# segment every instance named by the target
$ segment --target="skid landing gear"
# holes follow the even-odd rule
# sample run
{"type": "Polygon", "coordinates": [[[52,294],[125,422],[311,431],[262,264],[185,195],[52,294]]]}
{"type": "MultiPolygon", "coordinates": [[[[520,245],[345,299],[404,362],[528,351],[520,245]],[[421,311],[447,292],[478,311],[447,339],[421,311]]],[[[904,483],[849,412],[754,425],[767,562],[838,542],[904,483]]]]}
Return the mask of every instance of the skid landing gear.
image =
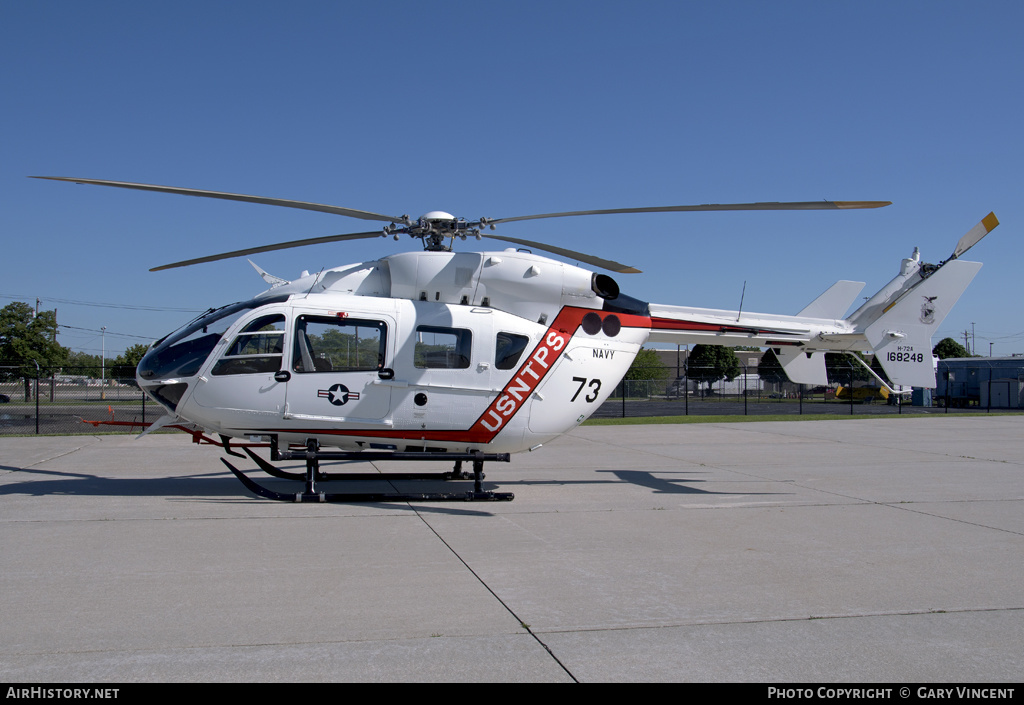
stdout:
{"type": "Polygon", "coordinates": [[[294,473],[280,470],[245,447],[243,451],[264,471],[276,478],[303,481],[305,485],[304,491],[299,493],[284,493],[271,490],[252,480],[225,459],[220,459],[251,493],[268,499],[292,502],[334,502],[338,503],[383,502],[512,501],[515,494],[484,491],[482,487],[484,461],[509,462],[509,453],[487,454],[480,451],[461,453],[435,452],[373,452],[321,451],[317,439],[307,439],[306,451],[279,451],[276,443],[272,444],[272,458],[276,460],[290,460],[305,459],[306,473],[294,473]],[[463,461],[473,462],[474,490],[460,493],[329,493],[317,491],[316,483],[332,481],[426,480],[443,481],[469,478],[462,470],[463,461]],[[319,462],[325,460],[353,460],[454,461],[454,470],[447,473],[412,473],[390,474],[370,473],[328,474],[320,471],[319,462]]]}

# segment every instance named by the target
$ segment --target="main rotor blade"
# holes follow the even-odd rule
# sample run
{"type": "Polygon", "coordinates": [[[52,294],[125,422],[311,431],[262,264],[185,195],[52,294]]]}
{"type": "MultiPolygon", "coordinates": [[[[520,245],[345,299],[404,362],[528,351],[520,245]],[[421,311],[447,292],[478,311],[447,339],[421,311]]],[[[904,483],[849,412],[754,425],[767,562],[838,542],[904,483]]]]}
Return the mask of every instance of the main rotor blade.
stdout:
{"type": "Polygon", "coordinates": [[[409,220],[404,216],[391,216],[337,206],[275,198],[157,185],[80,178],[36,176],[31,178],[65,181],[74,183],[107,186],[140,190],[254,203],[314,211],[346,216],[367,220],[374,220],[395,223],[404,223],[409,220]]]}
{"type": "Polygon", "coordinates": [[[173,263],[152,268],[148,271],[157,271],[226,259],[264,252],[347,240],[364,239],[386,236],[380,230],[371,232],[344,234],[299,240],[245,249],[173,263]]]}
{"type": "Polygon", "coordinates": [[[522,245],[556,254],[601,268],[619,273],[641,273],[641,270],[613,261],[555,246],[528,240],[480,233],[484,237],[522,245]]]}
{"type": "Polygon", "coordinates": [[[949,260],[956,259],[967,251],[976,244],[997,226],[999,222],[992,211],[982,221],[964,235],[957,244],[949,260]]]}
{"type": "Polygon", "coordinates": [[[591,215],[640,213],[715,211],[757,211],[780,210],[816,210],[876,208],[891,205],[889,201],[814,201],[810,202],[774,202],[727,204],[713,204],[611,209],[590,210],[519,216],[486,220],[487,225],[524,220],[591,215]]]}

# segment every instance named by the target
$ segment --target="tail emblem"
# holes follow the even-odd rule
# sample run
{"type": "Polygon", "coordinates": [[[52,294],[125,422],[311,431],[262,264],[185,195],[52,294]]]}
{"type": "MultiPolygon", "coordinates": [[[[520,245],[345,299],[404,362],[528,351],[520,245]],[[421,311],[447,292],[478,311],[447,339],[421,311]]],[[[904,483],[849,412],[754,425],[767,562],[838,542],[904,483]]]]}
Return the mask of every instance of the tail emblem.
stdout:
{"type": "Polygon", "coordinates": [[[935,296],[924,296],[925,302],[921,308],[921,312],[920,321],[925,324],[933,324],[935,321],[935,314],[936,308],[934,301],[939,297],[935,296]]]}

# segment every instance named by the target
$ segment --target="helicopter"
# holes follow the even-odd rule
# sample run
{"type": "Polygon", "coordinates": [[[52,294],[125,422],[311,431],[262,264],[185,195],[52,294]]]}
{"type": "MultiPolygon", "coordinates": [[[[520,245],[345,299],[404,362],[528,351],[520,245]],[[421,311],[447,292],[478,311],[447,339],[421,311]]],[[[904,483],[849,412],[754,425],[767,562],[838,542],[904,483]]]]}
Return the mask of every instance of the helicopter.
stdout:
{"type": "Polygon", "coordinates": [[[217,434],[227,454],[240,457],[239,448],[267,475],[305,483],[302,492],[280,492],[256,482],[226,459],[221,460],[250,492],[269,499],[302,502],[410,501],[509,501],[513,494],[482,489],[485,462],[508,462],[513,453],[536,450],[582,423],[609,397],[645,343],[696,343],[772,347],[791,382],[827,385],[825,353],[873,350],[893,386],[865,366],[891,393],[936,385],[931,336],[982,266],[959,258],[999,224],[992,212],[963,236],[946,261],[923,263],[918,249],[901,262],[899,274],[845,318],[865,284],[840,280],[794,316],[652,304],[626,295],[612,276],[533,253],[538,250],[614,273],[637,273],[631,266],[576,251],[494,232],[498,225],[527,220],[625,213],[716,211],[837,210],[885,207],[889,201],[830,201],[717,204],[591,210],[469,220],[438,210],[413,218],[300,201],[150,184],[63,177],[35,178],[304,209],[384,223],[378,230],[304,239],[232,251],[153,267],[157,271],[313,244],[403,235],[422,240],[423,251],[400,252],[287,280],[250,263],[270,287],[254,298],[211,309],[153,344],[137,367],[137,384],[167,412],[146,431],[173,425],[204,439],[217,434]],[[474,490],[466,493],[338,493],[319,491],[318,483],[347,479],[468,479],[461,463],[472,462],[474,490]],[[396,474],[327,473],[319,467],[322,460],[445,461],[454,464],[452,472],[396,474]],[[519,246],[499,251],[454,251],[455,240],[491,238],[519,246]],[[270,461],[305,460],[305,473],[283,471],[270,461]],[[269,462],[252,450],[270,448],[269,462]]]}

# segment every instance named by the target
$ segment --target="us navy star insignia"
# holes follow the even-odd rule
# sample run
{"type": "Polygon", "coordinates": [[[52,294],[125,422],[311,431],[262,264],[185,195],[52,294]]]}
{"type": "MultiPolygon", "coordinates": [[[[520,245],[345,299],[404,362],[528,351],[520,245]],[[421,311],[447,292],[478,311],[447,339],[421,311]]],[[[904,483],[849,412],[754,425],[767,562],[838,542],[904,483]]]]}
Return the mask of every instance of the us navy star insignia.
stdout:
{"type": "Polygon", "coordinates": [[[361,394],[357,392],[351,392],[344,384],[333,384],[328,390],[318,390],[317,394],[319,398],[326,398],[332,405],[339,406],[343,405],[350,400],[358,400],[361,394]]]}

